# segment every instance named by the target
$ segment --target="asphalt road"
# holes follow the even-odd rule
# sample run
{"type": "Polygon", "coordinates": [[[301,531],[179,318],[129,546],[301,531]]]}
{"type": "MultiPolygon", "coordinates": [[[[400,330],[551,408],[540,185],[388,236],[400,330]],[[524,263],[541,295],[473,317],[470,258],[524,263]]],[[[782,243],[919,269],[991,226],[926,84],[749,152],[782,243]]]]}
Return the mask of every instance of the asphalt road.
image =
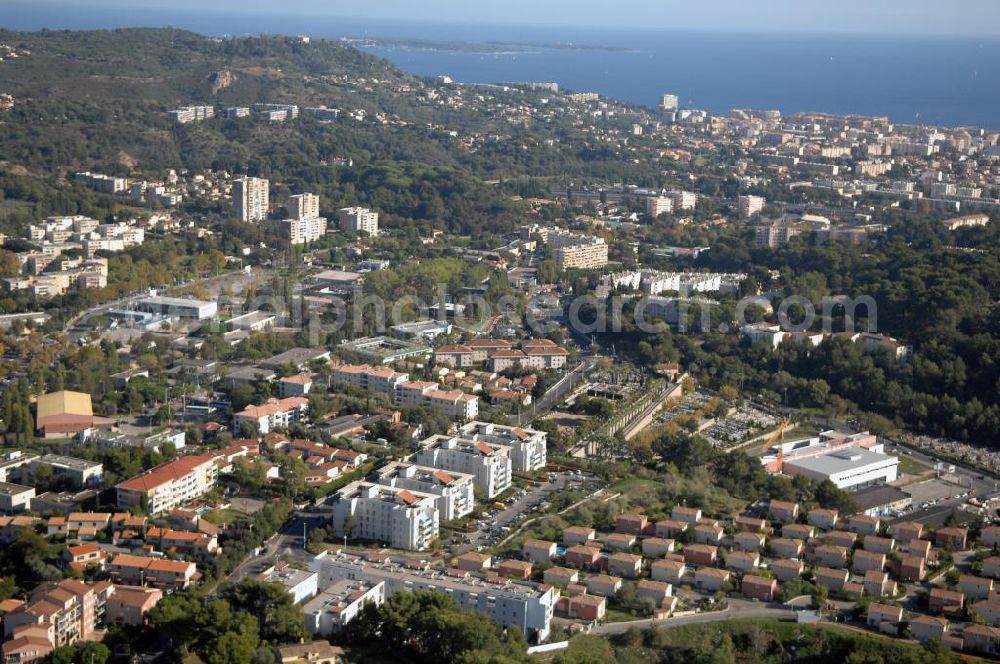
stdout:
{"type": "Polygon", "coordinates": [[[708,623],[741,618],[767,618],[784,619],[795,618],[796,614],[795,610],[780,605],[766,604],[734,598],[728,600],[729,606],[725,611],[706,612],[685,616],[674,617],[663,619],[648,619],[622,622],[606,623],[595,626],[591,633],[600,635],[621,634],[633,628],[648,629],[653,627],[662,628],[671,628],[686,625],[708,623]]]}
{"type": "Polygon", "coordinates": [[[268,540],[258,555],[252,556],[236,567],[227,578],[228,581],[237,582],[250,575],[255,574],[274,563],[277,558],[284,556],[306,561],[312,558],[311,554],[303,548],[303,526],[307,537],[314,528],[324,525],[328,520],[328,516],[322,512],[296,512],[289,518],[278,532],[268,540]]]}

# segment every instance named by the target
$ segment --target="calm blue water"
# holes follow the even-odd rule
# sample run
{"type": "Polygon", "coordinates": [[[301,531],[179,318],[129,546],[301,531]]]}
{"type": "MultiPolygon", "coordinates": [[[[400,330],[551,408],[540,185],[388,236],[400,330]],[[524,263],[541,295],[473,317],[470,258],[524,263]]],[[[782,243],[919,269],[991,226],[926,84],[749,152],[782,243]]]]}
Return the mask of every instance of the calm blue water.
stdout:
{"type": "Polygon", "coordinates": [[[327,17],[251,14],[236,16],[207,12],[173,12],[139,7],[111,10],[68,5],[55,11],[21,0],[3,0],[0,26],[15,29],[63,28],[70,29],[169,25],[212,35],[240,35],[267,32],[334,38],[342,36],[475,42],[487,41],[528,44],[570,44],[618,47],[624,50],[532,47],[523,52],[499,54],[431,49],[364,47],[368,50],[417,75],[447,75],[460,82],[556,81],[565,88],[593,91],[637,104],[654,105],[664,91],[679,94],[683,105],[723,113],[734,107],[888,115],[895,122],[1000,128],[1000,38],[907,38],[821,34],[804,35],[533,28],[350,20],[327,17]]]}

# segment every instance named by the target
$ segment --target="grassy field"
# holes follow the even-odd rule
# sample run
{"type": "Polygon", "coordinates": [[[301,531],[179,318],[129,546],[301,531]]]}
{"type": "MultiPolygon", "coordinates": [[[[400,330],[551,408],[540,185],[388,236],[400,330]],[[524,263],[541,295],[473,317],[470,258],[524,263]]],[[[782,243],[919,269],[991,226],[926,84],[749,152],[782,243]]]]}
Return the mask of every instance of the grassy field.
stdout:
{"type": "Polygon", "coordinates": [[[796,426],[784,432],[784,437],[785,441],[789,441],[798,439],[814,437],[819,433],[819,429],[815,425],[804,423],[796,426]]]}
{"type": "Polygon", "coordinates": [[[918,461],[907,455],[901,455],[898,457],[899,461],[899,465],[898,469],[900,473],[911,475],[919,475],[932,469],[932,467],[918,461]]]}
{"type": "Polygon", "coordinates": [[[664,486],[663,483],[654,480],[635,478],[628,478],[619,481],[611,485],[610,489],[614,492],[626,494],[640,493],[650,489],[654,489],[664,486]]]}
{"type": "Polygon", "coordinates": [[[235,509],[229,508],[224,509],[215,509],[206,513],[203,518],[211,523],[217,525],[230,524],[240,520],[245,519],[247,515],[235,509]]]}

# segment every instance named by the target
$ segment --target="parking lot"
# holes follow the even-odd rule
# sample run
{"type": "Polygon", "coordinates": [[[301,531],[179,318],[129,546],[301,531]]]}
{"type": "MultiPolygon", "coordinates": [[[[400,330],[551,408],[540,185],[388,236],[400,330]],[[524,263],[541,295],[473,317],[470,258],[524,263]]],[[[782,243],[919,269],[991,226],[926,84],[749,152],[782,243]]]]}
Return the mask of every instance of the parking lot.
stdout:
{"type": "Polygon", "coordinates": [[[472,550],[495,545],[522,522],[544,510],[549,506],[548,501],[552,494],[566,490],[572,490],[592,481],[592,477],[569,472],[551,474],[552,481],[543,481],[540,486],[520,489],[506,504],[504,509],[491,509],[486,517],[475,524],[478,529],[476,533],[470,535],[468,543],[461,549],[472,550]]]}

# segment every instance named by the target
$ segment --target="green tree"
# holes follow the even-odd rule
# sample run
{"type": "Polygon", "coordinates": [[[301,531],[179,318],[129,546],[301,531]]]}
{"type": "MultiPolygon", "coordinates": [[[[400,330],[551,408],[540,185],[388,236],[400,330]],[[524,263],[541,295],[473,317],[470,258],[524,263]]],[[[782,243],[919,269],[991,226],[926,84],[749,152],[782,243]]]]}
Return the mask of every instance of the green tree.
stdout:
{"type": "Polygon", "coordinates": [[[105,664],[111,658],[111,652],[108,647],[101,643],[88,643],[81,652],[79,660],[81,664],[105,664]]]}
{"type": "Polygon", "coordinates": [[[306,636],[301,609],[295,605],[291,596],[281,584],[260,582],[253,579],[245,579],[239,583],[223,586],[222,595],[235,611],[244,611],[257,617],[260,638],[271,643],[284,643],[297,642],[306,636]]]}

